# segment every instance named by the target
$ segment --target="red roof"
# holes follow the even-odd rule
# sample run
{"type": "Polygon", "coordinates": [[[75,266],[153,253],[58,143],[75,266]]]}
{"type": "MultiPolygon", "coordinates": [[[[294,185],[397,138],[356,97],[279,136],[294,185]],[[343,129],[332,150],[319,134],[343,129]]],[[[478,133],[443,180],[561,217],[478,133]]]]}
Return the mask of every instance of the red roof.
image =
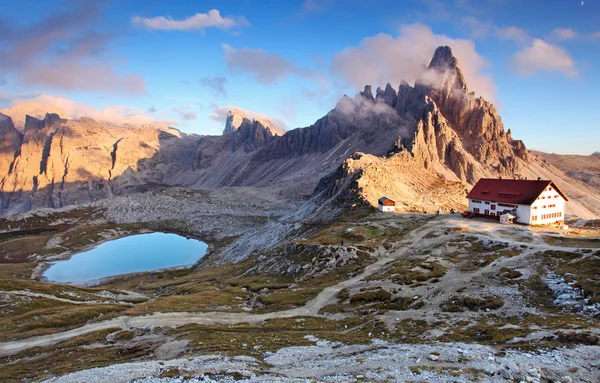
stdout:
{"type": "Polygon", "coordinates": [[[552,186],[565,200],[568,200],[564,193],[558,189],[552,181],[548,180],[526,180],[504,179],[497,179],[481,178],[467,196],[467,198],[524,205],[531,205],[537,198],[548,186],[552,186]]]}

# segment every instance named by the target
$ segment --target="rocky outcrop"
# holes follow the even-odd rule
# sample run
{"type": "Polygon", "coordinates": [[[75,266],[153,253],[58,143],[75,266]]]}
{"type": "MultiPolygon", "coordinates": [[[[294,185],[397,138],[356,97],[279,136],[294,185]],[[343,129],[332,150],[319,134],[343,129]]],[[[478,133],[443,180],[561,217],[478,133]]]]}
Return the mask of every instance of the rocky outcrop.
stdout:
{"type": "Polygon", "coordinates": [[[225,127],[222,135],[229,135],[234,133],[241,127],[248,124],[252,124],[257,121],[261,126],[268,130],[273,136],[280,136],[284,134],[285,130],[278,126],[268,119],[249,115],[243,111],[238,109],[231,109],[226,116],[225,127]]]}
{"type": "MultiPolygon", "coordinates": [[[[276,137],[271,129],[263,125],[260,121],[256,120],[251,121],[244,117],[239,125],[230,135],[231,150],[234,152],[242,148],[245,152],[250,152],[259,148],[263,147],[270,142],[276,137]]],[[[228,129],[227,123],[225,130],[226,132],[228,129]]]]}
{"type": "Polygon", "coordinates": [[[91,119],[73,120],[65,120],[54,114],[47,114],[44,119],[37,119],[30,116],[26,117],[22,136],[14,127],[10,119],[4,116],[0,124],[0,130],[3,137],[3,149],[0,154],[0,166],[2,166],[3,176],[0,186],[0,211],[4,213],[18,212],[43,207],[54,207],[87,202],[113,195],[111,180],[118,176],[121,183],[143,183],[134,176],[126,177],[127,172],[137,172],[142,161],[155,155],[159,148],[161,130],[152,128],[117,128],[97,123],[91,119]]]}

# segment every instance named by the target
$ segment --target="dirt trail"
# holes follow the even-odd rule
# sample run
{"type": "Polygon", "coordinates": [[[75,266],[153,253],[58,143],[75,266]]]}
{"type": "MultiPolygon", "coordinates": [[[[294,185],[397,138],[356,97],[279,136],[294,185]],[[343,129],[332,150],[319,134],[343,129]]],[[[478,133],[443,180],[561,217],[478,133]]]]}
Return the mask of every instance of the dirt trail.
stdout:
{"type": "Polygon", "coordinates": [[[19,296],[25,296],[35,298],[41,298],[53,300],[71,304],[80,305],[110,304],[116,304],[133,306],[135,303],[125,301],[117,300],[95,300],[81,301],[58,297],[50,294],[38,293],[27,291],[20,290],[18,291],[3,291],[2,294],[5,294],[19,296]]]}
{"type": "Polygon", "coordinates": [[[287,310],[262,314],[215,312],[177,312],[159,313],[143,316],[128,317],[124,316],[105,321],[85,325],[69,331],[26,339],[0,343],[0,355],[11,355],[30,348],[48,346],[79,336],[93,332],[113,328],[129,329],[134,328],[169,327],[177,327],[188,324],[217,325],[228,325],[240,323],[258,323],[271,319],[304,316],[320,316],[319,310],[336,300],[338,292],[382,270],[387,263],[405,254],[415,244],[422,246],[424,237],[437,227],[434,221],[410,232],[401,243],[408,246],[401,246],[390,255],[379,258],[375,263],[368,265],[361,274],[332,286],[327,287],[303,307],[287,310]]]}

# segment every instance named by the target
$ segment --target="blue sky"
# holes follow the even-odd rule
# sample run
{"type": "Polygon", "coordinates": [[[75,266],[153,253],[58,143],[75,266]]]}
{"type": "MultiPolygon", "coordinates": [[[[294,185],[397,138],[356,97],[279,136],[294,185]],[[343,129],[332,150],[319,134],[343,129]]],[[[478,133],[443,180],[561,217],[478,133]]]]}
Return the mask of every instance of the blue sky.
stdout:
{"type": "Polygon", "coordinates": [[[223,115],[233,106],[264,115],[289,128],[308,126],[329,111],[343,94],[354,95],[366,84],[383,87],[388,80],[396,89],[403,78],[412,83],[438,44],[451,45],[472,90],[495,103],[507,128],[511,129],[515,138],[523,139],[529,148],[551,152],[588,154],[600,149],[600,123],[595,114],[600,104],[600,1],[461,0],[446,1],[430,0],[385,1],[332,0],[266,1],[109,1],[57,0],[3,3],[0,30],[0,108],[37,103],[54,105],[73,117],[84,115],[116,122],[163,122],[197,134],[219,134],[224,126],[223,115]]]}

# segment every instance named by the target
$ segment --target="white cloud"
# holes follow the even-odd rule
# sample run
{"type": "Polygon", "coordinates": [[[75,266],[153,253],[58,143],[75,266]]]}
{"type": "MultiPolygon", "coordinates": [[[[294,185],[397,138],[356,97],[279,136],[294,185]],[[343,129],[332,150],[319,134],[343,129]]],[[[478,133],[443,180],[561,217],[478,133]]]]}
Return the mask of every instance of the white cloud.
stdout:
{"type": "Polygon", "coordinates": [[[463,17],[463,22],[471,31],[471,35],[475,38],[485,38],[489,36],[493,36],[501,39],[514,41],[520,43],[525,43],[531,40],[531,38],[527,32],[521,28],[514,26],[505,26],[499,27],[489,22],[482,21],[472,16],[463,17]]]}
{"type": "Polygon", "coordinates": [[[494,35],[499,38],[507,40],[511,40],[517,42],[527,42],[531,40],[531,38],[528,33],[524,30],[518,27],[514,26],[510,26],[506,27],[495,27],[494,35]]]}
{"type": "Polygon", "coordinates": [[[534,39],[531,45],[517,52],[513,59],[513,65],[519,74],[524,75],[532,75],[540,71],[548,71],[561,73],[568,77],[573,77],[577,76],[577,71],[575,62],[566,50],[556,45],[550,44],[540,39],[534,39]]]}
{"type": "Polygon", "coordinates": [[[225,62],[229,69],[235,73],[248,73],[261,83],[272,83],[285,78],[289,73],[303,77],[315,77],[316,75],[312,70],[300,68],[294,62],[289,60],[278,54],[269,53],[262,49],[241,49],[237,50],[226,44],[222,44],[225,62]]]}
{"type": "Polygon", "coordinates": [[[593,33],[589,36],[593,39],[600,40],[600,31],[593,33]]]}
{"type": "Polygon", "coordinates": [[[182,20],[175,20],[169,17],[160,16],[151,18],[146,18],[138,16],[132,17],[132,22],[150,29],[161,30],[173,30],[182,31],[199,30],[203,31],[207,28],[213,27],[225,30],[235,27],[242,27],[251,25],[243,16],[222,17],[218,9],[212,9],[205,13],[199,13],[182,20]]]}
{"type": "Polygon", "coordinates": [[[578,34],[575,30],[568,28],[557,28],[552,31],[552,34],[551,34],[553,38],[559,41],[563,41],[572,39],[577,38],[578,34]]]}
{"type": "Polygon", "coordinates": [[[70,100],[62,97],[47,94],[43,94],[32,98],[17,99],[11,100],[11,108],[0,110],[1,113],[11,116],[15,122],[15,126],[22,127],[26,114],[39,118],[43,118],[46,113],[57,113],[63,118],[77,119],[83,117],[87,117],[117,125],[128,124],[141,124],[152,123],[168,125],[178,125],[178,121],[170,119],[161,119],[149,116],[147,110],[132,107],[116,105],[109,105],[100,109],[70,100]]]}
{"type": "Polygon", "coordinates": [[[365,85],[381,86],[389,82],[397,86],[403,79],[411,84],[422,74],[424,69],[429,63],[436,48],[443,45],[450,46],[459,63],[470,89],[475,91],[488,100],[494,101],[495,86],[492,78],[482,72],[487,64],[486,60],[476,52],[473,41],[464,39],[453,39],[443,35],[434,34],[430,28],[421,24],[412,24],[402,28],[400,36],[396,37],[386,34],[380,34],[363,39],[358,46],[347,48],[334,56],[331,67],[332,71],[360,90],[365,85]]]}

